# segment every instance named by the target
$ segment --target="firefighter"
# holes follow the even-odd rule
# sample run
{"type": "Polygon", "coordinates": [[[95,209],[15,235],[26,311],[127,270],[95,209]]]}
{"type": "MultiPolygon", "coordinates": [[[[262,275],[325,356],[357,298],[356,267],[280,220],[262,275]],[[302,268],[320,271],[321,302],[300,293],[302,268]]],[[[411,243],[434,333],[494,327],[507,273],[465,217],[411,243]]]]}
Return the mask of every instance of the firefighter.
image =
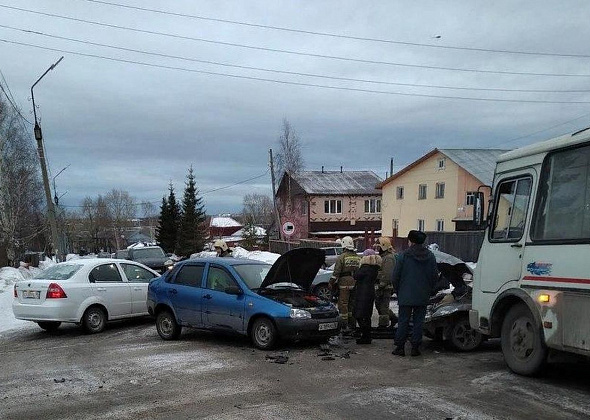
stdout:
{"type": "Polygon", "coordinates": [[[219,239],[215,241],[213,246],[218,257],[231,257],[232,255],[231,251],[228,246],[224,240],[219,239]]]}
{"type": "Polygon", "coordinates": [[[374,247],[381,257],[382,261],[381,268],[378,273],[375,295],[375,306],[379,314],[378,328],[382,328],[393,327],[397,321],[397,317],[389,307],[391,298],[393,291],[392,277],[396,261],[396,256],[390,239],[386,237],[379,237],[374,245],[374,247]]]}
{"type": "Polygon", "coordinates": [[[338,308],[344,325],[343,332],[348,333],[355,329],[356,323],[352,315],[352,305],[354,301],[353,290],[355,283],[353,276],[360,265],[361,257],[356,254],[353,240],[349,235],[341,239],[343,251],[336,261],[334,271],[329,283],[332,289],[337,287],[339,292],[338,299],[338,308]]]}

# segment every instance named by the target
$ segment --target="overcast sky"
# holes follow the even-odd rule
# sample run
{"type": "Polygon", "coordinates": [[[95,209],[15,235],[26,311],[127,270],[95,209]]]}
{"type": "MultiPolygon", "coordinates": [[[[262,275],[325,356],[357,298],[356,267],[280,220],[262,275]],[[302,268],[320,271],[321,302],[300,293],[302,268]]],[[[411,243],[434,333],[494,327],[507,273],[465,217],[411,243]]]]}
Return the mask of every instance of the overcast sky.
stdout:
{"type": "MultiPolygon", "coordinates": [[[[34,88],[52,174],[71,164],[56,180],[58,194],[67,193],[59,203],[76,207],[84,197],[104,194],[112,188],[124,189],[139,200],[160,202],[171,180],[181,197],[187,168],[193,165],[199,190],[206,192],[267,173],[269,148],[275,149],[283,117],[289,120],[301,138],[306,169],[371,169],[384,178],[392,156],[397,170],[434,148],[513,148],[590,126],[590,1],[423,1],[417,2],[311,1],[206,1],[104,0],[110,2],[188,15],[308,31],[429,45],[410,45],[299,33],[130,9],[84,0],[0,0],[0,39],[71,52],[58,52],[0,41],[0,68],[24,116],[33,121],[30,86],[62,54],[66,58],[34,88]],[[342,90],[231,77],[157,67],[76,55],[72,51],[117,59],[245,77],[359,90],[342,90]],[[162,57],[59,39],[55,36],[183,58],[162,57]],[[328,77],[314,77],[201,63],[194,60],[328,77]],[[549,54],[520,54],[441,48],[436,46],[543,53],[549,54]],[[96,25],[80,20],[175,35],[174,37],[96,25]],[[72,20],[11,9],[6,6],[78,19],[72,20]],[[439,96],[503,100],[491,101],[439,98],[439,96]],[[460,88],[448,89],[394,84],[441,86],[460,88]],[[5,28],[39,31],[52,37],[5,28]],[[299,54],[270,51],[259,48],[291,51],[299,54]],[[559,92],[522,92],[513,90],[538,90],[559,92]],[[226,43],[257,47],[247,49],[226,43]],[[366,81],[339,80],[334,78],[362,79],[366,81]],[[357,91],[380,91],[388,94],[357,91]]],[[[204,195],[208,214],[240,211],[244,193],[270,193],[270,174],[252,181],[204,195]]]]}

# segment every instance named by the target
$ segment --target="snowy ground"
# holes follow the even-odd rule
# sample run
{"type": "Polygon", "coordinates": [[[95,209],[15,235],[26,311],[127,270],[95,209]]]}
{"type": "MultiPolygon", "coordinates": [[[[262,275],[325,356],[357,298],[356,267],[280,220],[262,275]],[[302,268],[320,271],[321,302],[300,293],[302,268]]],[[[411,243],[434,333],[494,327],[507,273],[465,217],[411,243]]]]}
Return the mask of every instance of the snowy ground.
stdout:
{"type": "Polygon", "coordinates": [[[13,291],[13,286],[15,282],[23,280],[26,278],[32,278],[33,274],[41,270],[35,269],[31,270],[22,268],[18,269],[10,267],[0,268],[0,337],[7,331],[22,328],[29,328],[33,326],[31,322],[19,320],[15,318],[12,311],[13,291]]]}

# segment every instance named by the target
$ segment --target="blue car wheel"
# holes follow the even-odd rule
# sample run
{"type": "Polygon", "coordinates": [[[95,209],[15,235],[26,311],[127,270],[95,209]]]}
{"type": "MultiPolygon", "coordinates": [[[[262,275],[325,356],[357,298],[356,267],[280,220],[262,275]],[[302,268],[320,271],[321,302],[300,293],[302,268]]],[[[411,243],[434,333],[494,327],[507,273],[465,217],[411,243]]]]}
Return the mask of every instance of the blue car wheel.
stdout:
{"type": "Polygon", "coordinates": [[[258,348],[263,350],[267,350],[273,347],[277,340],[278,336],[276,328],[274,324],[270,319],[266,318],[258,318],[254,323],[251,330],[251,339],[254,345],[258,348]]]}
{"type": "Polygon", "coordinates": [[[164,310],[159,312],[156,319],[156,325],[157,331],[161,338],[165,340],[172,340],[177,339],[180,335],[182,327],[177,323],[173,314],[168,310],[164,310]]]}

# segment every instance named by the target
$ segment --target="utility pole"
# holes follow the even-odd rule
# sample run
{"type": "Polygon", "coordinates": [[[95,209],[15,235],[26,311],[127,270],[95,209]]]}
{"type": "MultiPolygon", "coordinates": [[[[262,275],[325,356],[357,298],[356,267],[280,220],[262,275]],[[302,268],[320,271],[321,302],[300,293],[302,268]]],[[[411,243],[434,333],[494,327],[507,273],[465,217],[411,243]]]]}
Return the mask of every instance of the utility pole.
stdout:
{"type": "Polygon", "coordinates": [[[52,251],[56,257],[56,260],[59,251],[57,248],[59,241],[58,233],[57,229],[55,209],[51,194],[43,143],[42,131],[37,119],[35,102],[34,97],[34,88],[48,72],[54,69],[64,57],[62,56],[58,61],[50,66],[37,80],[31,87],[31,95],[33,107],[35,124],[34,129],[34,133],[37,144],[42,173],[48,211],[48,217],[50,226],[52,241],[52,251]]]}
{"type": "Polygon", "coordinates": [[[276,201],[276,193],[274,168],[273,157],[272,149],[269,149],[270,162],[271,180],[272,184],[273,200],[273,204],[275,216],[276,224],[279,235],[279,239],[283,240],[282,230],[280,222],[280,218],[276,201]]]}

